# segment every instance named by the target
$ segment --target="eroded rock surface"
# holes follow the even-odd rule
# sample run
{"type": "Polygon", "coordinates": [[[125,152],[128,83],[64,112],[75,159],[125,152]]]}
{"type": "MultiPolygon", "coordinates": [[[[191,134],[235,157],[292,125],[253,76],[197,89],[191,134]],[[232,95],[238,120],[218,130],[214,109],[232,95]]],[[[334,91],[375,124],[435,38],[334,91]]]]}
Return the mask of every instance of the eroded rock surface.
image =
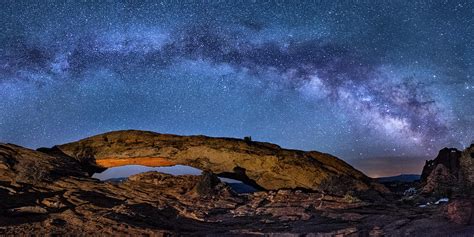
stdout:
{"type": "Polygon", "coordinates": [[[46,150],[49,154],[9,144],[0,144],[0,235],[19,235],[23,234],[50,235],[80,235],[173,236],[178,235],[243,236],[279,235],[294,236],[451,236],[473,233],[472,218],[472,201],[468,199],[450,203],[446,206],[432,206],[424,208],[397,203],[384,199],[376,201],[361,198],[348,192],[339,195],[307,190],[282,189],[271,191],[261,191],[250,194],[237,194],[226,184],[221,182],[214,173],[207,171],[198,176],[188,175],[175,176],[156,172],[148,172],[135,175],[119,183],[101,182],[90,177],[91,167],[84,160],[69,156],[57,150],[46,150]]]}
{"type": "Polygon", "coordinates": [[[474,224],[474,200],[472,199],[457,199],[448,204],[447,209],[447,214],[449,219],[453,222],[461,225],[465,225],[474,224]]]}
{"type": "Polygon", "coordinates": [[[345,193],[349,190],[362,192],[371,189],[376,189],[381,192],[387,191],[382,187],[374,184],[371,179],[341,160],[331,155],[313,151],[308,152],[284,149],[271,143],[254,142],[228,138],[214,138],[202,136],[180,136],[133,130],[112,132],[95,136],[71,143],[58,146],[54,148],[59,150],[81,162],[90,162],[104,165],[116,161],[125,160],[131,164],[138,164],[129,160],[147,160],[147,162],[154,158],[158,163],[167,162],[191,166],[242,181],[265,190],[291,189],[298,188],[320,191],[345,193]]]}
{"type": "Polygon", "coordinates": [[[423,169],[421,180],[423,192],[428,195],[432,195],[438,197],[468,197],[473,196],[474,192],[474,144],[462,151],[460,151],[454,148],[446,148],[442,149],[434,160],[427,161],[423,169]]]}

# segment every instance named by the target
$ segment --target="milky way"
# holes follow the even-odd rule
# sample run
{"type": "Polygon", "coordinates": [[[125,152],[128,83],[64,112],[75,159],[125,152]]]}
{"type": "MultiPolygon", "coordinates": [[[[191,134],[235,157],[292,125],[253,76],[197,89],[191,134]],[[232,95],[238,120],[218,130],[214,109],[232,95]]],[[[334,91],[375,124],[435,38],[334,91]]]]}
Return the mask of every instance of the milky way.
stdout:
{"type": "Polygon", "coordinates": [[[0,140],[35,148],[63,143],[106,131],[125,129],[141,129],[167,133],[241,137],[250,135],[255,139],[277,143],[285,147],[328,152],[344,158],[395,156],[431,156],[444,146],[464,147],[474,139],[474,107],[473,24],[474,6],[470,1],[397,2],[379,4],[375,1],[337,3],[314,1],[298,4],[282,1],[233,2],[217,1],[174,1],[138,3],[134,1],[93,2],[67,1],[44,3],[7,1],[0,11],[0,140]]]}

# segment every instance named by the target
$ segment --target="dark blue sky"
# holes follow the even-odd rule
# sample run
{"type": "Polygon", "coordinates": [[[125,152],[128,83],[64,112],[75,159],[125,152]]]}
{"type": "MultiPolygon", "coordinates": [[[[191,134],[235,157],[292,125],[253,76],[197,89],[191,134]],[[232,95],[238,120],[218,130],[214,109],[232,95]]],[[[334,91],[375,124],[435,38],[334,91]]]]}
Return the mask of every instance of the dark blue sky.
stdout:
{"type": "Polygon", "coordinates": [[[328,152],[345,159],[384,157],[431,157],[441,148],[448,146],[462,148],[474,140],[474,51],[474,4],[470,1],[357,1],[310,1],[299,3],[291,1],[155,1],[60,1],[46,3],[42,1],[3,1],[0,11],[0,140],[34,148],[64,143],[107,131],[123,129],[142,129],[165,133],[239,137],[251,135],[255,140],[268,141],[290,148],[328,152]]]}

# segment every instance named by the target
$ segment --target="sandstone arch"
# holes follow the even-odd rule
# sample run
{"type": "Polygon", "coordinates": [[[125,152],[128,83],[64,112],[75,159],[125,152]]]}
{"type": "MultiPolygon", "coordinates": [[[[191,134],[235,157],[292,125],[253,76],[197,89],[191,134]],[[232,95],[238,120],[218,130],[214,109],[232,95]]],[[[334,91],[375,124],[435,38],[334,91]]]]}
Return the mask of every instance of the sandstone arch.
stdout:
{"type": "Polygon", "coordinates": [[[133,130],[106,133],[78,141],[53,147],[67,155],[92,166],[96,165],[100,168],[113,167],[117,165],[138,164],[153,166],[162,164],[167,165],[181,164],[190,166],[215,173],[225,177],[230,177],[267,190],[286,189],[294,189],[298,188],[319,191],[326,191],[324,187],[330,186],[340,178],[351,181],[345,183],[347,189],[355,191],[366,191],[373,186],[372,180],[343,161],[331,155],[313,151],[309,152],[285,149],[273,144],[260,142],[250,142],[239,139],[227,138],[215,138],[203,136],[181,136],[133,130]]]}

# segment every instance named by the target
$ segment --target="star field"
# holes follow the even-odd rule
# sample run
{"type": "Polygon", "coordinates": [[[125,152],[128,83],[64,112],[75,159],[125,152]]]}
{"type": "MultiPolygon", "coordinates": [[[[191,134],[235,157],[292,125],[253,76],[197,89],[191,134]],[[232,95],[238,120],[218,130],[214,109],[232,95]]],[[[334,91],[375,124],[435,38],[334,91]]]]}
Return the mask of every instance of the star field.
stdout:
{"type": "Polygon", "coordinates": [[[72,1],[43,2],[29,1],[5,1],[0,12],[0,140],[34,148],[64,143],[111,130],[128,129],[151,130],[164,133],[241,137],[251,135],[255,140],[268,141],[290,148],[328,152],[345,159],[380,157],[429,157],[445,146],[466,147],[474,140],[474,49],[474,4],[469,1],[361,1],[353,2],[311,1],[296,3],[289,1],[72,1]]]}

